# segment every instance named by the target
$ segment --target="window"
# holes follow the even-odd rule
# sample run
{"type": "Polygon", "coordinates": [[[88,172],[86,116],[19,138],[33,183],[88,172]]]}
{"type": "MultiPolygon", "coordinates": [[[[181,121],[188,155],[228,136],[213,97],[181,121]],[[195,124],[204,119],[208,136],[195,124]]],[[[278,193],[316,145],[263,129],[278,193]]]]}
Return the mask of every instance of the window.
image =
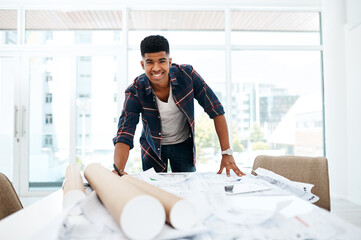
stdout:
{"type": "Polygon", "coordinates": [[[45,114],[45,124],[49,125],[53,123],[53,118],[52,114],[45,114]]]}
{"type": "Polygon", "coordinates": [[[272,155],[311,155],[316,153],[309,149],[323,148],[322,141],[323,132],[321,128],[314,128],[310,126],[316,121],[322,122],[321,59],[321,54],[317,51],[279,51],[274,50],[262,51],[232,51],[232,85],[237,87],[232,88],[232,95],[240,97],[232,103],[232,111],[243,112],[232,119],[232,128],[233,136],[239,140],[240,151],[235,150],[235,155],[245,167],[251,167],[255,155],[267,154],[272,155]],[[241,101],[247,95],[250,101],[241,101]],[[300,145],[307,145],[307,148],[301,148],[300,145]]]}
{"type": "Polygon", "coordinates": [[[52,135],[45,135],[44,138],[44,147],[52,147],[53,145],[53,139],[52,135]]]}
{"type": "Polygon", "coordinates": [[[77,115],[76,122],[77,126],[76,153],[77,161],[84,166],[95,161],[110,166],[112,165],[114,147],[112,143],[112,139],[117,129],[117,124],[113,120],[117,114],[116,108],[117,103],[115,98],[117,94],[117,88],[114,88],[114,77],[117,73],[116,64],[116,58],[112,55],[108,56],[96,56],[86,57],[87,61],[80,62],[83,56],[77,58],[79,63],[77,67],[78,76],[76,80],[77,82],[77,115]],[[85,82],[83,76],[89,76],[85,82]]]}
{"type": "Polygon", "coordinates": [[[47,82],[51,82],[53,80],[52,77],[51,73],[49,72],[45,72],[45,81],[47,82]]]}
{"type": "Polygon", "coordinates": [[[29,112],[29,126],[28,130],[29,140],[29,191],[34,191],[42,186],[61,186],[65,171],[65,169],[69,162],[69,157],[70,107],[70,98],[73,85],[71,83],[72,79],[75,79],[76,69],[76,61],[75,57],[46,56],[42,57],[31,57],[29,60],[29,112]],[[57,66],[50,69],[53,77],[50,84],[41,80],[51,66],[57,66]],[[38,97],[45,94],[52,94],[47,97],[38,97]],[[52,105],[45,102],[51,99],[52,105]]]}
{"type": "Polygon", "coordinates": [[[52,103],[52,93],[47,93],[45,99],[45,103],[52,103]]]}

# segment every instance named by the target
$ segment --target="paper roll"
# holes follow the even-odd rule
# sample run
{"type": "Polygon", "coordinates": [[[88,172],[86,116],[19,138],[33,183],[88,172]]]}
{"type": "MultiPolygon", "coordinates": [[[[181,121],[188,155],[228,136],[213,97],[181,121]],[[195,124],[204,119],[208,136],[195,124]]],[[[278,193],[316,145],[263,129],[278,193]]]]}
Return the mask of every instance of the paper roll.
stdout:
{"type": "Polygon", "coordinates": [[[160,201],[153,197],[146,194],[131,184],[122,177],[120,177],[98,164],[93,163],[87,166],[84,173],[85,177],[97,194],[105,206],[113,217],[118,223],[123,232],[128,238],[135,239],[151,239],[158,235],[162,229],[165,223],[165,214],[164,209],[160,201]]]}
{"type": "Polygon", "coordinates": [[[165,191],[146,182],[127,175],[122,176],[123,180],[128,182],[132,184],[141,190],[152,196],[156,198],[161,202],[165,209],[166,215],[166,219],[167,223],[171,225],[175,228],[180,230],[184,230],[189,228],[196,224],[197,220],[196,210],[192,203],[180,197],[169,192],[165,191]]]}
{"type": "Polygon", "coordinates": [[[66,170],[65,178],[63,186],[64,197],[63,198],[63,207],[65,208],[75,204],[80,201],[84,199],[85,199],[86,195],[82,179],[79,168],[76,164],[69,164],[66,170]]]}

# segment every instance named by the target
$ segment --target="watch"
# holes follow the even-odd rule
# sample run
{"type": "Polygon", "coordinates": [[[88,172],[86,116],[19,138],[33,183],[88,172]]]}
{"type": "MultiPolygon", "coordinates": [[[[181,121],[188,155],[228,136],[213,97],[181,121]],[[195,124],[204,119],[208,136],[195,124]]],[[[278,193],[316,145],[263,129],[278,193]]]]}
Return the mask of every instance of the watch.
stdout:
{"type": "Polygon", "coordinates": [[[222,155],[227,154],[228,155],[232,155],[233,153],[232,149],[230,148],[228,149],[227,149],[221,152],[222,155]]]}

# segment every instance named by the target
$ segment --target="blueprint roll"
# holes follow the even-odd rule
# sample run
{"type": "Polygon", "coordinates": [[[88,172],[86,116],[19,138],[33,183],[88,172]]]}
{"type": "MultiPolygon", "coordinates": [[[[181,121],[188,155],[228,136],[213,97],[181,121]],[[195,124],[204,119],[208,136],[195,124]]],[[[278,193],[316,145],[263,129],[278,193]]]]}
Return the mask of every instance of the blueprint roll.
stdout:
{"type": "Polygon", "coordinates": [[[124,234],[131,239],[151,239],[157,236],[165,225],[165,214],[163,206],[160,201],[135,187],[127,181],[98,164],[94,163],[87,166],[84,172],[85,177],[89,183],[96,192],[104,205],[119,225],[124,234]]]}
{"type": "Polygon", "coordinates": [[[66,169],[65,179],[63,183],[63,194],[64,192],[63,201],[63,207],[66,208],[72,206],[86,198],[86,195],[82,179],[79,168],[76,164],[69,164],[66,169]]]}
{"type": "Polygon", "coordinates": [[[167,223],[174,227],[175,229],[184,230],[188,229],[196,224],[198,219],[194,205],[190,202],[176,195],[161,189],[143,181],[125,174],[122,178],[128,182],[132,184],[144,192],[156,198],[161,202],[164,207],[166,214],[166,219],[167,223]]]}

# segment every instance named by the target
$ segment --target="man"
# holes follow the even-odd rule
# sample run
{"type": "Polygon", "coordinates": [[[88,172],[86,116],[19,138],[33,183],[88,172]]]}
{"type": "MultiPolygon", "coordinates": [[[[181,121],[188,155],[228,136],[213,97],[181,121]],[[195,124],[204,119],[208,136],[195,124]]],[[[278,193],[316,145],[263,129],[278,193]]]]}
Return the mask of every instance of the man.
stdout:
{"type": "Polygon", "coordinates": [[[218,175],[226,168],[226,173],[229,177],[231,168],[239,176],[245,175],[236,165],[230,148],[227,125],[224,114],[223,107],[213,92],[196,71],[189,65],[182,65],[172,64],[172,60],[169,56],[169,45],[167,39],[161,36],[157,35],[144,38],[141,43],[141,65],[145,73],[137,77],[131,85],[126,89],[125,94],[124,108],[119,119],[117,136],[113,140],[115,145],[114,158],[114,168],[121,174],[125,174],[124,169],[131,149],[133,145],[134,132],[139,121],[140,113],[143,125],[142,133],[140,139],[143,171],[153,167],[158,172],[167,172],[168,158],[173,172],[196,172],[195,163],[194,124],[194,98],[203,107],[205,111],[214,121],[222,152],[222,158],[218,175]]]}

